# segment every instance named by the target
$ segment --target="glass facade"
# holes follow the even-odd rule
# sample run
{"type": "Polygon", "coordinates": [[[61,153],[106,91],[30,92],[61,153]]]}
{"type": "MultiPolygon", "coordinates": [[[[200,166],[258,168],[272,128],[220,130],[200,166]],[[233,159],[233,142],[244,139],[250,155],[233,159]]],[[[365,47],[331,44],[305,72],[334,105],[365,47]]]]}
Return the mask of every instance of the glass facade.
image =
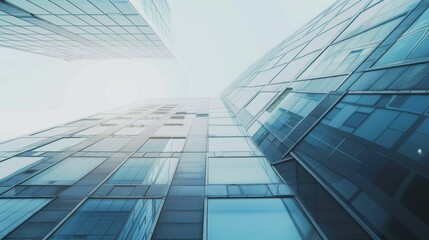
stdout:
{"type": "Polygon", "coordinates": [[[171,39],[170,10],[167,1],[163,0],[84,0],[9,0],[0,2],[0,46],[36,53],[68,60],[87,59],[146,57],[166,58],[173,57],[169,49],[171,39]]]}
{"type": "MultiPolygon", "coordinates": [[[[339,0],[282,42],[251,66],[223,92],[221,99],[203,99],[145,100],[9,141],[0,144],[0,201],[0,213],[8,213],[15,221],[0,220],[0,237],[13,239],[168,239],[429,239],[428,189],[429,185],[429,64],[426,46],[429,0],[339,0]]],[[[168,9],[164,1],[130,1],[146,10],[168,9]]],[[[141,13],[158,19],[153,22],[170,27],[162,12],[141,13]]],[[[89,10],[101,1],[84,0],[80,6],[89,10]]],[[[28,1],[33,9],[44,2],[48,8],[53,1],[28,1]]],[[[118,8],[129,6],[129,1],[111,1],[118,8]]]]}
{"type": "Polygon", "coordinates": [[[429,237],[428,207],[424,204],[429,198],[424,188],[428,187],[429,175],[427,165],[429,146],[428,104],[429,74],[427,35],[429,12],[429,2],[424,0],[343,1],[335,2],[322,13],[286,39],[251,66],[223,92],[222,99],[251,138],[285,182],[290,188],[328,239],[425,239],[429,237]]]}

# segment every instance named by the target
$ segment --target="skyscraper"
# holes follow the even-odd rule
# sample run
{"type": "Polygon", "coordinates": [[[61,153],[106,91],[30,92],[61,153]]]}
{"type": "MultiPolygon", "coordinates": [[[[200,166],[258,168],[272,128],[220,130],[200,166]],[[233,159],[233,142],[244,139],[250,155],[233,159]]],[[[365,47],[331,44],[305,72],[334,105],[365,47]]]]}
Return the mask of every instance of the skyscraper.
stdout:
{"type": "Polygon", "coordinates": [[[51,128],[0,144],[0,215],[0,237],[11,239],[67,239],[71,238],[108,239],[399,239],[429,239],[428,177],[429,141],[429,69],[428,58],[429,0],[403,0],[339,0],[260,59],[227,88],[220,99],[199,99],[147,100],[51,128]]]}
{"type": "Polygon", "coordinates": [[[276,47],[258,61],[224,92],[223,99],[274,167],[294,191],[312,216],[329,238],[346,239],[352,238],[427,239],[429,235],[429,209],[427,205],[429,195],[426,190],[429,186],[428,172],[429,150],[429,97],[428,62],[429,52],[427,31],[429,18],[428,1],[338,1],[276,47]]]}
{"type": "Polygon", "coordinates": [[[166,0],[50,0],[1,0],[0,5],[0,46],[61,58],[68,60],[85,59],[148,57],[164,58],[173,56],[169,49],[171,38],[171,32],[169,7],[166,0]]]}

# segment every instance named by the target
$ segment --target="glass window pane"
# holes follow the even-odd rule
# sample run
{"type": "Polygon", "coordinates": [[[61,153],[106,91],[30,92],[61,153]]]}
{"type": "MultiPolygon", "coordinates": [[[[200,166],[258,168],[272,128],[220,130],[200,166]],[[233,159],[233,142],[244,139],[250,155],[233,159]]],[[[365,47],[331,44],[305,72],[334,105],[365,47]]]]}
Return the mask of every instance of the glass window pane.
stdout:
{"type": "Polygon", "coordinates": [[[60,227],[58,231],[54,233],[52,239],[70,239],[74,238],[95,239],[150,239],[150,234],[154,226],[157,214],[160,208],[161,199],[89,199],[60,227]]]}
{"type": "Polygon", "coordinates": [[[260,92],[245,108],[251,115],[256,116],[268,103],[276,94],[276,92],[260,92]]]}
{"type": "Polygon", "coordinates": [[[49,201],[49,199],[45,199],[41,198],[33,199],[27,198],[25,199],[0,199],[0,238],[4,237],[22,223],[26,220],[32,215],[46,205],[49,201]]]}
{"type": "Polygon", "coordinates": [[[18,138],[20,139],[16,139],[0,144],[0,151],[16,151],[35,143],[39,142],[47,138],[18,138]]]}
{"type": "Polygon", "coordinates": [[[171,181],[175,172],[177,166],[178,160],[177,158],[130,158],[120,167],[108,181],[109,184],[139,184],[143,185],[160,184],[169,184],[171,181]]]}
{"type": "Polygon", "coordinates": [[[76,134],[87,135],[85,136],[90,135],[96,135],[101,133],[109,129],[111,127],[101,126],[95,126],[97,127],[92,127],[82,131],[76,134]]]}
{"type": "MultiPolygon", "coordinates": [[[[190,129],[190,126],[180,125],[176,125],[174,126],[163,126],[153,135],[156,136],[187,136],[188,133],[190,129]]],[[[170,123],[168,124],[172,124],[174,123],[170,123]]]]}
{"type": "Polygon", "coordinates": [[[185,144],[186,140],[185,138],[151,138],[137,151],[142,152],[178,152],[182,151],[185,144]]]}
{"type": "Polygon", "coordinates": [[[86,151],[99,151],[116,152],[123,148],[126,144],[132,140],[132,138],[104,138],[96,143],[83,150],[86,151]]]}
{"type": "Polygon", "coordinates": [[[25,184],[34,185],[72,185],[91,171],[105,160],[105,158],[94,158],[74,157],[70,157],[56,164],[31,178],[25,182],[25,184]]]}
{"type": "Polygon", "coordinates": [[[43,159],[43,157],[13,157],[4,161],[0,162],[0,180],[9,176],[19,171],[19,170],[23,170],[34,163],[35,163],[43,159]]]}
{"type": "Polygon", "coordinates": [[[214,136],[243,136],[243,134],[238,126],[218,126],[214,125],[209,127],[209,135],[214,136]]]}
{"type": "Polygon", "coordinates": [[[88,138],[63,138],[38,148],[33,151],[61,151],[65,150],[82,142],[86,140],[88,138]]]}
{"type": "Polygon", "coordinates": [[[272,240],[297,239],[308,239],[312,233],[317,235],[314,228],[304,216],[292,199],[268,198],[245,198],[241,199],[208,199],[208,229],[207,236],[208,240],[233,240],[240,239],[253,240],[268,239],[272,240]]]}
{"type": "Polygon", "coordinates": [[[216,138],[209,138],[209,151],[215,152],[216,151],[237,151],[235,152],[243,151],[248,152],[253,151],[257,151],[256,148],[248,138],[242,137],[220,137],[216,138]]]}
{"type": "Polygon", "coordinates": [[[279,181],[275,173],[267,162],[265,158],[257,158],[248,157],[244,158],[209,158],[208,163],[208,184],[252,184],[275,183],[279,182],[279,181]]]}
{"type": "Polygon", "coordinates": [[[31,135],[33,136],[44,137],[50,137],[62,134],[66,132],[70,131],[74,129],[74,127],[55,127],[39,133],[31,135]]]}
{"type": "Polygon", "coordinates": [[[209,124],[212,125],[237,125],[237,124],[234,120],[233,118],[210,118],[209,120],[209,124]]]}
{"type": "Polygon", "coordinates": [[[114,135],[132,135],[130,136],[136,135],[140,135],[145,129],[145,127],[125,127],[114,133],[114,135]]]}
{"type": "Polygon", "coordinates": [[[429,49],[428,51],[429,39],[428,33],[429,25],[429,10],[426,10],[415,22],[392,46],[380,59],[374,66],[379,66],[391,64],[397,64],[402,62],[407,61],[426,58],[429,56],[429,49]]]}

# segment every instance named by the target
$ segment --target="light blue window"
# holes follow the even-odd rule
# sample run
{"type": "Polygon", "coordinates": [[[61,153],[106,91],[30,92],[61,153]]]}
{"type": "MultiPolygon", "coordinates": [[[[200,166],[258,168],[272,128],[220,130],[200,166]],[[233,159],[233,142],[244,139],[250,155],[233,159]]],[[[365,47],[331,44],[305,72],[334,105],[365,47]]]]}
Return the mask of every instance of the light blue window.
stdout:
{"type": "Polygon", "coordinates": [[[130,158],[118,169],[108,181],[109,184],[140,184],[144,185],[159,184],[169,184],[173,177],[177,166],[178,160],[177,158],[130,158]]]}
{"type": "Polygon", "coordinates": [[[129,135],[131,136],[136,135],[140,135],[145,129],[145,127],[125,127],[114,133],[114,135],[129,135]]]}
{"type": "Polygon", "coordinates": [[[58,127],[52,128],[42,132],[35,134],[33,134],[33,136],[44,137],[50,137],[58,135],[63,134],[70,131],[74,129],[74,127],[66,126],[64,127],[58,127]]]}
{"type": "Polygon", "coordinates": [[[43,146],[36,149],[33,151],[61,151],[65,150],[82,142],[86,140],[86,138],[63,138],[58,140],[43,146]]]}
{"type": "Polygon", "coordinates": [[[244,157],[242,158],[209,158],[208,163],[208,172],[207,176],[208,180],[208,184],[260,184],[277,183],[280,181],[271,167],[267,162],[265,158],[251,157],[244,157]]]}
{"type": "Polygon", "coordinates": [[[210,137],[209,140],[209,151],[214,152],[220,152],[224,151],[225,152],[229,151],[242,152],[248,152],[257,151],[256,147],[253,144],[247,137],[210,137]]]}
{"type": "Polygon", "coordinates": [[[0,238],[4,237],[12,231],[36,212],[46,205],[49,201],[49,199],[44,199],[40,198],[34,199],[27,198],[25,199],[0,199],[0,238]]]}
{"type": "Polygon", "coordinates": [[[260,92],[245,108],[252,116],[256,116],[270,101],[277,93],[275,92],[260,92]]]}
{"type": "Polygon", "coordinates": [[[25,184],[34,185],[72,185],[91,171],[105,160],[105,158],[96,158],[74,157],[70,157],[58,163],[38,174],[26,181],[25,184]]]}
{"type": "Polygon", "coordinates": [[[178,152],[182,151],[186,140],[185,138],[150,138],[139,150],[140,152],[144,151],[145,152],[178,152]]]}
{"type": "Polygon", "coordinates": [[[209,124],[212,125],[237,125],[237,124],[234,120],[233,118],[210,118],[209,120],[209,124]]]}
{"type": "Polygon", "coordinates": [[[13,174],[18,172],[18,171],[26,169],[29,166],[43,159],[43,157],[13,157],[4,161],[0,162],[0,180],[4,179],[13,174]]]}
{"type": "Polygon", "coordinates": [[[18,138],[20,139],[16,139],[0,144],[0,151],[16,151],[24,148],[30,145],[34,144],[43,140],[47,138],[18,138]]]}
{"type": "Polygon", "coordinates": [[[314,228],[298,207],[293,199],[289,198],[243,198],[239,199],[208,199],[207,240],[234,240],[238,239],[255,240],[267,239],[272,240],[297,239],[308,239],[312,236],[317,238],[317,234],[314,228]]]}
{"type": "Polygon", "coordinates": [[[227,126],[218,126],[214,125],[209,127],[209,135],[212,136],[243,136],[243,134],[239,127],[238,126],[230,125],[232,126],[225,125],[227,126]]]}
{"type": "Polygon", "coordinates": [[[92,127],[84,130],[76,134],[83,135],[96,135],[101,133],[109,129],[110,129],[110,127],[104,126],[94,126],[96,127],[92,127]]]}
{"type": "Polygon", "coordinates": [[[155,223],[157,214],[160,208],[161,199],[89,199],[56,231],[51,239],[140,239],[145,240],[150,239],[155,223]]]}
{"type": "Polygon", "coordinates": [[[116,152],[123,148],[126,144],[132,140],[132,138],[113,138],[109,137],[111,138],[105,138],[90,146],[89,147],[84,149],[84,151],[99,151],[116,152]]]}

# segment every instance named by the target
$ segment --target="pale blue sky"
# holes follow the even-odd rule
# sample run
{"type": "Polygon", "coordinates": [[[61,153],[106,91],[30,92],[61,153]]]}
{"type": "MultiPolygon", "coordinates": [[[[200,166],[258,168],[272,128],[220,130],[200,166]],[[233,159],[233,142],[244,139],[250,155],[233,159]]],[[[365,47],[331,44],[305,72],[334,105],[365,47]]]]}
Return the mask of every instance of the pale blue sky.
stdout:
{"type": "Polygon", "coordinates": [[[144,98],[218,97],[223,89],[229,85],[238,75],[259,57],[327,7],[333,0],[170,0],[173,30],[173,42],[176,59],[152,59],[106,60],[98,61],[82,60],[70,62],[62,60],[8,49],[0,48],[0,111],[1,118],[0,131],[0,141],[15,137],[82,117],[144,98]]]}

